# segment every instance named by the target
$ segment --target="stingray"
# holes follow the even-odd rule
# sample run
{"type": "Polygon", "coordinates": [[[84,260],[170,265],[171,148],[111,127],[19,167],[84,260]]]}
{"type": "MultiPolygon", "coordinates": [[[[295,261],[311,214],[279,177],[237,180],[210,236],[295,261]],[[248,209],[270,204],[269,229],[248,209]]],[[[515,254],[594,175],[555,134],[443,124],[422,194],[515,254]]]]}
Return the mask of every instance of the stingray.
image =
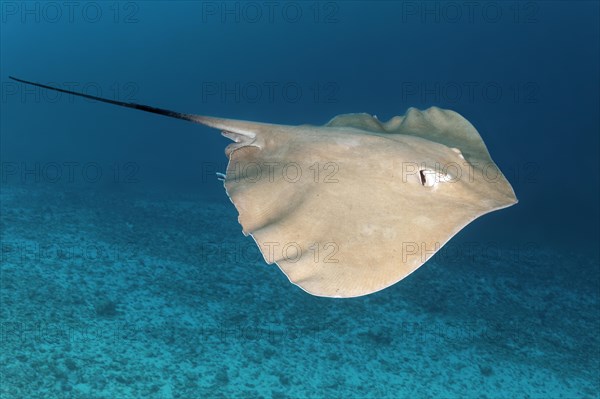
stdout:
{"type": "Polygon", "coordinates": [[[327,297],[357,297],[379,291],[402,280],[422,265],[467,224],[485,214],[518,203],[510,184],[493,161],[481,137],[473,125],[456,112],[433,107],[423,111],[410,107],[403,116],[395,116],[385,123],[366,113],[343,114],[335,117],[323,126],[305,125],[293,126],[237,120],[181,113],[139,104],[122,102],[79,93],[11,77],[18,82],[197,123],[221,130],[223,135],[234,141],[224,149],[229,161],[225,173],[218,174],[231,201],[238,211],[243,233],[254,238],[267,264],[277,264],[290,281],[312,295],[327,297]]]}

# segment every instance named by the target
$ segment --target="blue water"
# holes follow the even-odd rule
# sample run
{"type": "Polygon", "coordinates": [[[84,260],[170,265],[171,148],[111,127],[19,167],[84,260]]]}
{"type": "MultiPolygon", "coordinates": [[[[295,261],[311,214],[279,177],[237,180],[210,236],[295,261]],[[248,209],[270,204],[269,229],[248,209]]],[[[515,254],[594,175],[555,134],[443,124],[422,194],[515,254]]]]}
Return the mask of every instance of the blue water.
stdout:
{"type": "Polygon", "coordinates": [[[1,240],[2,245],[0,387],[1,398],[514,398],[598,398],[600,389],[599,234],[598,189],[600,113],[600,8],[598,2],[160,2],[1,2],[0,74],[1,240]],[[493,158],[515,189],[519,204],[473,221],[431,260],[402,282],[372,295],[346,300],[313,297],[292,285],[276,266],[267,266],[251,238],[242,236],[235,210],[213,172],[225,170],[227,139],[210,128],[22,85],[9,79],[9,75],[94,95],[192,113],[283,124],[322,124],[341,113],[367,112],[384,121],[409,109],[436,106],[457,111],[477,127],[493,158]]]}

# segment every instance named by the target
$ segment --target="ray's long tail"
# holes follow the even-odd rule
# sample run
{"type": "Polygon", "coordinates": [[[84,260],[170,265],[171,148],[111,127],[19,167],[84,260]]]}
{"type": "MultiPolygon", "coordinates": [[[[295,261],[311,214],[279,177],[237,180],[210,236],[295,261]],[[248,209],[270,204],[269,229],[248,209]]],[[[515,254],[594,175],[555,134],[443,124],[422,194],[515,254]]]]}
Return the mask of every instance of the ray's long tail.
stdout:
{"type": "Polygon", "coordinates": [[[244,136],[253,138],[260,129],[260,128],[269,125],[260,123],[221,118],[212,117],[193,114],[187,114],[156,107],[134,103],[119,101],[63,89],[10,76],[9,79],[25,84],[72,95],[86,98],[123,107],[125,107],[165,116],[197,123],[225,131],[236,133],[244,136]]]}

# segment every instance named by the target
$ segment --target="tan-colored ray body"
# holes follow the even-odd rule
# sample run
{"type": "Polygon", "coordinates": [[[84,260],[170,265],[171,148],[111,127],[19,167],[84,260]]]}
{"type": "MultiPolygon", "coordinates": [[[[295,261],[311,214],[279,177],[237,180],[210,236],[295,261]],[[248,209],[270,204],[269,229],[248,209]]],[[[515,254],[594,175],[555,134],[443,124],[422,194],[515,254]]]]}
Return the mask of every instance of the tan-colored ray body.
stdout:
{"type": "Polygon", "coordinates": [[[218,129],[235,142],[225,149],[229,162],[224,181],[227,194],[237,209],[244,234],[253,236],[267,263],[276,263],[292,282],[313,295],[332,297],[354,297],[370,294],[400,281],[422,265],[452,237],[471,221],[486,213],[515,204],[517,200],[511,186],[492,160],[478,132],[468,121],[455,112],[433,107],[423,111],[410,108],[404,116],[397,116],[384,124],[368,114],[339,115],[324,126],[286,126],[185,114],[147,106],[104,99],[13,78],[17,81],[127,107],[203,124],[218,129]]]}
{"type": "Polygon", "coordinates": [[[517,201],[511,186],[493,162],[476,129],[457,113],[436,108],[431,108],[423,112],[411,108],[405,117],[395,117],[385,125],[367,114],[339,115],[324,127],[312,126],[248,125],[243,128],[255,134],[250,137],[227,131],[225,135],[239,142],[227,150],[230,160],[225,181],[227,193],[239,212],[239,220],[245,234],[253,236],[268,263],[276,263],[292,282],[313,295],[332,297],[351,297],[369,294],[394,284],[418,268],[469,222],[486,213],[512,205],[517,201]]]}

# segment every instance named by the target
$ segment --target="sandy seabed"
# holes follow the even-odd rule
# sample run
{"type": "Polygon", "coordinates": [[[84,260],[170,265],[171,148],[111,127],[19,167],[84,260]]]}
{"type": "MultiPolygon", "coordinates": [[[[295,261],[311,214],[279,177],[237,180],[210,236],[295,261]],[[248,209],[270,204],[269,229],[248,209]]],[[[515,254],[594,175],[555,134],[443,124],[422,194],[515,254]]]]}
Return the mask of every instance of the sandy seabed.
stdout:
{"type": "Polygon", "coordinates": [[[226,199],[207,200],[198,195],[107,192],[59,187],[3,187],[0,194],[2,259],[1,306],[0,397],[4,398],[111,398],[445,398],[598,398],[600,393],[598,275],[583,275],[572,270],[597,270],[598,260],[537,245],[518,249],[502,248],[474,252],[461,250],[459,237],[417,272],[389,289],[361,298],[335,300],[310,296],[294,285],[273,265],[267,266],[251,238],[242,236],[235,209],[226,199]]]}

